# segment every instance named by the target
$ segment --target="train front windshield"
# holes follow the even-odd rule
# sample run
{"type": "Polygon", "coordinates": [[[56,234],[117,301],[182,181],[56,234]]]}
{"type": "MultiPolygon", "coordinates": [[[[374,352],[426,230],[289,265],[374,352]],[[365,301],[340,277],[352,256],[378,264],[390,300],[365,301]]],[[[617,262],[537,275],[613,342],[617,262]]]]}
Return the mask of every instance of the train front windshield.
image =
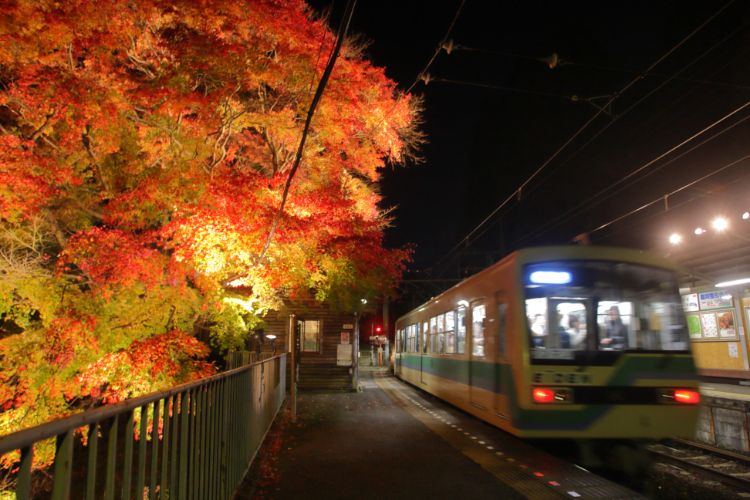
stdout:
{"type": "Polygon", "coordinates": [[[672,271],[628,263],[593,261],[562,261],[527,265],[524,270],[525,288],[525,305],[532,362],[563,362],[586,363],[601,359],[612,359],[620,353],[630,351],[689,351],[688,335],[675,275],[672,271]]]}

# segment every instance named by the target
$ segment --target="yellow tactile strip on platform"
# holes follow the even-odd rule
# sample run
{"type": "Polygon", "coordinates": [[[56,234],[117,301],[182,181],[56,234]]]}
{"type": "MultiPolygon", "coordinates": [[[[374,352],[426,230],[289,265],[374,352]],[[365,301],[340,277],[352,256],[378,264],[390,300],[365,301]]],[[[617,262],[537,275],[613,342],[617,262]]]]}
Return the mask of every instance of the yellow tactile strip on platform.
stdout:
{"type": "Polygon", "coordinates": [[[375,377],[376,383],[394,402],[457,450],[489,472],[503,483],[525,497],[537,499],[578,498],[639,498],[639,494],[584,471],[565,471],[575,466],[549,463],[556,460],[552,456],[544,460],[545,464],[535,466],[515,453],[501,450],[499,446],[468,429],[463,429],[460,419],[445,410],[433,407],[419,396],[417,391],[391,378],[375,377]]]}

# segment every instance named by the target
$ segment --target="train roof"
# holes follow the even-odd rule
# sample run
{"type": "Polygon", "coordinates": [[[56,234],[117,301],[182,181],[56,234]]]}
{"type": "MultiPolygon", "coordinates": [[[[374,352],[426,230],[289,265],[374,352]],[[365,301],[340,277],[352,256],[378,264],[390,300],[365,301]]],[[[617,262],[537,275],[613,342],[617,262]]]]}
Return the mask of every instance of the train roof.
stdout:
{"type": "Polygon", "coordinates": [[[505,256],[501,260],[466,278],[398,318],[396,322],[408,315],[437,301],[452,290],[504,266],[508,262],[515,259],[521,264],[553,259],[576,260],[599,260],[631,262],[678,271],[678,266],[666,259],[645,251],[620,247],[568,245],[528,247],[517,250],[505,256]]]}

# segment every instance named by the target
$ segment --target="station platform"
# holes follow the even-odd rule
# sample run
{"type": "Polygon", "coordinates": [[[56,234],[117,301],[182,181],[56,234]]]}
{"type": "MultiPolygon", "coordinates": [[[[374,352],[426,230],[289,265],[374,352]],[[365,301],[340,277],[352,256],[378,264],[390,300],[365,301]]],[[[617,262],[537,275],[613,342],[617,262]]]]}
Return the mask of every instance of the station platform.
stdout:
{"type": "Polygon", "coordinates": [[[336,499],[366,498],[470,498],[474,499],[519,498],[549,499],[568,498],[639,498],[638,494],[569,463],[564,462],[423,393],[391,376],[386,369],[364,368],[360,371],[361,391],[348,393],[300,393],[297,420],[292,420],[288,405],[278,417],[238,494],[239,499],[273,498],[278,499],[316,498],[336,499]]]}
{"type": "Polygon", "coordinates": [[[708,381],[702,381],[700,384],[700,391],[703,396],[718,398],[732,399],[750,402],[750,385],[741,384],[741,383],[734,384],[720,383],[708,381]]]}

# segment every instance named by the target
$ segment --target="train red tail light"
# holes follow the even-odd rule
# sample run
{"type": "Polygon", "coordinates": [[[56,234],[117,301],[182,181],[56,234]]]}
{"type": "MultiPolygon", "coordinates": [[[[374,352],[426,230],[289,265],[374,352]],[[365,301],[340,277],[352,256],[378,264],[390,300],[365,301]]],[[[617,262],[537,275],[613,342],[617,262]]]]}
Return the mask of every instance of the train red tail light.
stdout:
{"type": "Polygon", "coordinates": [[[685,404],[696,404],[700,403],[700,396],[699,392],[690,390],[674,390],[674,401],[685,404]]]}
{"type": "Polygon", "coordinates": [[[554,402],[555,398],[555,392],[553,389],[545,388],[541,388],[537,387],[532,390],[533,400],[538,403],[550,403],[554,402]]]}

